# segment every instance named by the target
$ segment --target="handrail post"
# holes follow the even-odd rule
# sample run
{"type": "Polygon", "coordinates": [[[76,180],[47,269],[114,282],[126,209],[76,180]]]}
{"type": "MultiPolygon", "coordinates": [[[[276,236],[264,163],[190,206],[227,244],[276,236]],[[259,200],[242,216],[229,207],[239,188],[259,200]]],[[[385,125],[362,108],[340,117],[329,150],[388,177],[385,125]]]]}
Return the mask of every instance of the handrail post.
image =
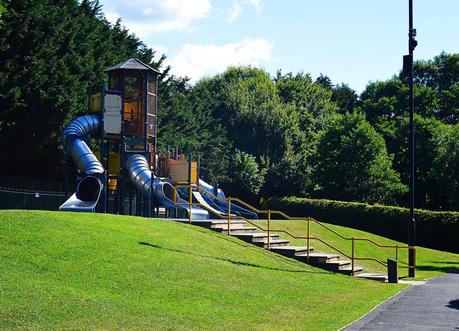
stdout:
{"type": "Polygon", "coordinates": [[[412,257],[412,262],[414,262],[410,265],[409,266],[409,275],[407,276],[412,277],[410,276],[414,275],[416,267],[416,247],[414,246],[410,246],[409,249],[409,255],[413,256],[412,257]]]}
{"type": "Polygon", "coordinates": [[[268,232],[267,245],[269,251],[270,249],[270,228],[271,214],[271,210],[268,210],[268,232]]]}
{"type": "Polygon", "coordinates": [[[190,184],[189,189],[189,222],[191,225],[192,221],[192,187],[190,184]]]}
{"type": "Polygon", "coordinates": [[[351,276],[355,275],[354,274],[354,267],[355,251],[355,244],[354,237],[352,237],[352,251],[351,268],[351,276]]]}
{"type": "Polygon", "coordinates": [[[230,235],[230,231],[231,215],[231,199],[229,196],[227,200],[228,204],[228,210],[227,221],[227,225],[228,235],[230,235]]]}
{"type": "Polygon", "coordinates": [[[398,245],[395,245],[396,250],[395,259],[398,263],[398,245]]]}
{"type": "Polygon", "coordinates": [[[310,219],[307,219],[307,263],[309,263],[310,251],[310,219]]]}

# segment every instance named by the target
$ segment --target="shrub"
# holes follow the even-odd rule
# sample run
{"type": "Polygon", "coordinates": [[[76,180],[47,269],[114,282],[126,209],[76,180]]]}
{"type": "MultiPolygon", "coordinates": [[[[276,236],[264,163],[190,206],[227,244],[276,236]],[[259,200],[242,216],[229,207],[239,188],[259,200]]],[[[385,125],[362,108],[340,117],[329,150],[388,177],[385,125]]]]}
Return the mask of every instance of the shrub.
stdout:
{"type": "MultiPolygon", "coordinates": [[[[323,222],[354,228],[390,238],[398,241],[407,242],[407,222],[409,215],[409,210],[405,208],[389,206],[373,205],[362,203],[327,200],[319,200],[303,198],[289,197],[278,199],[271,199],[270,208],[281,210],[291,216],[308,216],[323,222]]],[[[459,212],[438,212],[423,210],[415,210],[416,228],[416,245],[455,252],[459,252],[459,212]]]]}

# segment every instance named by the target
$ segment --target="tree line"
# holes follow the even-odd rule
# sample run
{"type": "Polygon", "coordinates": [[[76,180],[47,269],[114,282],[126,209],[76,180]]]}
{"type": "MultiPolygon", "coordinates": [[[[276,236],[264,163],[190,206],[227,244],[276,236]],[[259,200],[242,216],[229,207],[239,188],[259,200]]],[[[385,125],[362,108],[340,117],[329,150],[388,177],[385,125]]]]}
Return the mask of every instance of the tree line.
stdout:
{"type": "MultiPolygon", "coordinates": [[[[278,71],[273,77],[262,69],[251,67],[232,67],[220,74],[205,78],[192,85],[187,77],[174,77],[163,64],[164,56],[159,56],[119,23],[111,24],[106,20],[97,1],[3,0],[5,10],[0,17],[0,102],[0,164],[3,172],[13,175],[48,178],[62,178],[63,156],[60,132],[70,120],[86,111],[88,86],[104,79],[103,69],[130,57],[137,57],[163,72],[159,88],[158,115],[158,147],[164,153],[168,147],[178,147],[185,153],[200,154],[205,175],[209,181],[215,180],[230,193],[254,201],[275,196],[294,196],[389,204],[406,205],[409,175],[408,144],[408,85],[404,76],[398,73],[386,81],[370,82],[360,95],[343,83],[334,85],[325,74],[314,79],[307,73],[285,73],[278,71]]],[[[459,210],[459,54],[441,54],[430,60],[415,63],[415,117],[417,150],[416,204],[419,208],[459,210]]]]}

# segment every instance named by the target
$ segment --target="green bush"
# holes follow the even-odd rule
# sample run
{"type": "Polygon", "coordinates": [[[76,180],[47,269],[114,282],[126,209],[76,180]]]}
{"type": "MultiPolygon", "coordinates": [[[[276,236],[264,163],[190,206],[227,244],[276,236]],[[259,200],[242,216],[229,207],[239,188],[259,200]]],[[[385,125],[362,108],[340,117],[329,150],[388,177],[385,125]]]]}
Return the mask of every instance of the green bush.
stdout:
{"type": "MultiPolygon", "coordinates": [[[[371,205],[362,203],[312,199],[291,197],[270,200],[270,208],[282,211],[291,216],[308,216],[324,222],[359,229],[399,241],[407,242],[407,238],[409,209],[391,206],[371,205]]],[[[423,210],[415,210],[416,226],[416,245],[459,253],[459,212],[438,212],[423,210]]]]}

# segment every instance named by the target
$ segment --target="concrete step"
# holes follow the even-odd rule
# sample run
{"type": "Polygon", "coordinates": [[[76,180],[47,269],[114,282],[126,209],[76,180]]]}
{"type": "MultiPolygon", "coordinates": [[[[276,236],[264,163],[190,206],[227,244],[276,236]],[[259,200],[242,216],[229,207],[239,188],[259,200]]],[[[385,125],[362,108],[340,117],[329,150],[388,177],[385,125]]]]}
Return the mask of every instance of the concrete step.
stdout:
{"type": "Polygon", "coordinates": [[[387,282],[388,280],[388,275],[386,274],[367,273],[366,273],[360,273],[354,276],[361,278],[378,281],[383,282],[387,282]]]}
{"type": "Polygon", "coordinates": [[[308,251],[312,251],[314,249],[311,247],[309,248],[305,246],[291,246],[289,245],[287,246],[271,247],[270,251],[289,257],[294,258],[296,258],[296,254],[300,253],[304,253],[308,251]]]}
{"type": "MultiPolygon", "coordinates": [[[[267,239],[268,235],[266,233],[260,232],[242,232],[232,231],[230,235],[247,242],[252,243],[263,239],[267,239]]],[[[273,233],[275,234],[270,234],[271,241],[272,240],[280,239],[278,234],[273,233]]]]}
{"type": "MultiPolygon", "coordinates": [[[[209,220],[213,225],[222,224],[226,224],[228,223],[227,219],[219,219],[217,220],[209,220]]],[[[230,225],[231,224],[246,224],[247,222],[245,220],[237,219],[231,219],[230,225]]]]}
{"type": "MultiPolygon", "coordinates": [[[[257,232],[258,229],[255,227],[246,226],[242,225],[231,225],[230,228],[230,233],[235,232],[243,232],[250,233],[257,232]]],[[[212,227],[211,229],[222,233],[224,234],[228,234],[228,231],[227,226],[223,226],[225,227],[215,227],[217,228],[212,227]]]]}
{"type": "Polygon", "coordinates": [[[350,260],[345,260],[341,259],[339,260],[330,262],[322,264],[321,267],[328,270],[336,272],[342,270],[346,269],[351,267],[352,264],[350,260]]]}
{"type": "MultiPolygon", "coordinates": [[[[336,262],[340,259],[340,255],[334,254],[322,253],[312,252],[310,253],[309,254],[309,264],[316,266],[319,266],[326,263],[336,262]]],[[[302,261],[307,262],[308,254],[306,253],[298,253],[297,255],[302,261]]]]}
{"type": "MultiPolygon", "coordinates": [[[[290,241],[286,240],[278,239],[272,239],[269,244],[270,248],[279,247],[284,247],[289,245],[290,241]]],[[[262,247],[266,249],[268,249],[268,244],[267,237],[265,240],[253,241],[252,243],[257,246],[262,247]]]]}
{"type": "MultiPolygon", "coordinates": [[[[227,220],[192,220],[191,224],[211,229],[214,226],[218,226],[216,227],[226,224],[227,226],[227,220]]],[[[241,225],[246,224],[246,221],[242,220],[231,220],[231,225],[241,225]]],[[[186,223],[189,221],[185,219],[184,218],[183,222],[186,223]]]]}
{"type": "MultiPolygon", "coordinates": [[[[343,268],[339,270],[338,271],[338,272],[346,275],[351,275],[351,270],[352,270],[351,266],[343,268]]],[[[361,266],[354,266],[354,276],[357,276],[362,273],[363,269],[361,266]]]]}
{"type": "MultiPolygon", "coordinates": [[[[228,228],[228,224],[226,223],[217,223],[211,225],[211,229],[220,229],[227,230],[228,228]]],[[[235,223],[231,223],[230,225],[230,229],[233,230],[235,230],[241,228],[241,229],[245,227],[246,225],[245,223],[243,224],[235,223]]],[[[246,226],[251,227],[252,226],[248,225],[246,226]]]]}

